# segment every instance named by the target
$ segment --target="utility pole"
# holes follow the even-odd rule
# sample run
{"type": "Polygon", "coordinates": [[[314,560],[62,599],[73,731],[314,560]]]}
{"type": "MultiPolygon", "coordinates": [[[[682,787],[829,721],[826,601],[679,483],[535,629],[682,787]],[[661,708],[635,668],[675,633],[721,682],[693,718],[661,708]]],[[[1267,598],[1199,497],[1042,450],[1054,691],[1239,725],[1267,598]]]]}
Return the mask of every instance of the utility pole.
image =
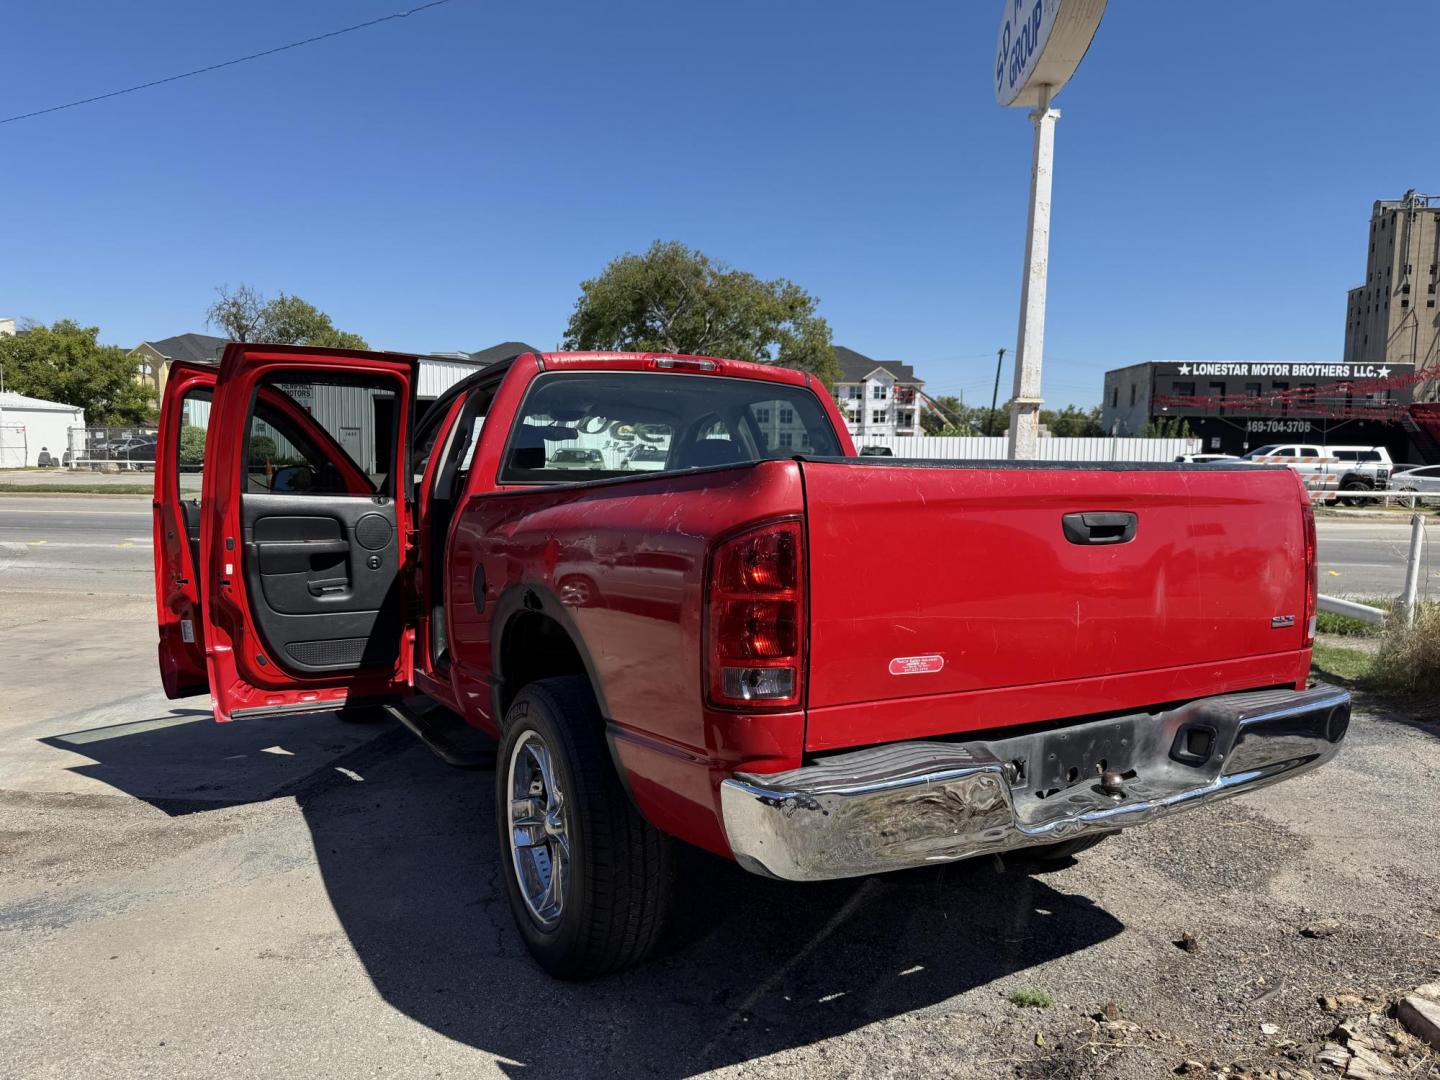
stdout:
{"type": "Polygon", "coordinates": [[[986,418],[985,433],[988,436],[993,434],[993,419],[997,408],[998,398],[998,388],[1000,381],[1003,362],[1007,349],[1002,347],[998,350],[996,374],[992,394],[992,404],[986,418]]]}

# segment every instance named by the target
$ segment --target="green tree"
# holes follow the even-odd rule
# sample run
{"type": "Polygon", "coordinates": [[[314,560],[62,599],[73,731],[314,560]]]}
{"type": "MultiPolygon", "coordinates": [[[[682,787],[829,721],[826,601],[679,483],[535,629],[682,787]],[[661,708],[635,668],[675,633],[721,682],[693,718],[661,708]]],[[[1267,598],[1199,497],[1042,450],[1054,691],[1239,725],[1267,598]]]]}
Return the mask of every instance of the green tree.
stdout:
{"type": "Polygon", "coordinates": [[[932,400],[940,407],[936,412],[928,412],[921,418],[927,434],[965,437],[969,436],[1000,435],[1007,430],[1009,422],[1008,403],[992,410],[987,406],[966,406],[955,396],[942,396],[932,400]]]}
{"type": "Polygon", "coordinates": [[[581,282],[581,293],[566,329],[565,346],[572,349],[626,350],[711,355],[752,362],[778,364],[811,372],[831,387],[840,377],[828,323],[816,313],[818,301],[790,280],[766,280],[713,262],[704,254],[675,241],[656,241],[644,255],[626,254],[612,261],[597,277],[581,282]]]}
{"type": "Polygon", "coordinates": [[[300,344],[335,348],[368,349],[366,341],[359,335],[337,329],[328,315],[299,297],[282,292],[262,307],[261,341],[300,344]]]}
{"type": "Polygon", "coordinates": [[[227,286],[217,286],[218,300],[207,310],[207,322],[225,333],[230,339],[238,341],[309,345],[333,348],[365,349],[369,346],[361,335],[337,329],[327,314],[303,299],[283,291],[269,301],[253,287],[243,284],[232,290],[227,286]]]}
{"type": "Polygon", "coordinates": [[[922,414],[921,423],[926,434],[941,436],[973,436],[984,434],[984,415],[990,411],[967,406],[957,397],[946,395],[931,399],[933,407],[922,414]]]}
{"type": "Polygon", "coordinates": [[[30,325],[27,333],[0,338],[0,366],[4,366],[6,388],[22,394],[84,408],[87,425],[135,423],[151,414],[148,391],[136,378],[135,363],[120,346],[98,344],[99,327],[83,327],[71,320],[62,320],[50,325],[30,325]]]}
{"type": "Polygon", "coordinates": [[[228,339],[241,342],[261,341],[264,323],[263,310],[266,303],[262,295],[252,287],[243,283],[233,290],[227,286],[217,286],[215,290],[218,298],[207,311],[207,324],[221,330],[228,339]]]}
{"type": "Polygon", "coordinates": [[[1074,405],[1069,405],[1060,411],[1042,410],[1040,414],[1040,421],[1053,437],[1097,437],[1106,434],[1100,421],[1101,411],[1099,405],[1088,410],[1074,405]]]}
{"type": "Polygon", "coordinates": [[[1138,433],[1138,437],[1145,438],[1169,439],[1180,438],[1194,438],[1194,433],[1185,419],[1178,417],[1161,417],[1147,422],[1138,433]]]}
{"type": "Polygon", "coordinates": [[[925,409],[920,416],[922,430],[927,435],[939,435],[943,430],[960,422],[964,407],[956,396],[943,395],[929,400],[930,407],[925,409]]]}

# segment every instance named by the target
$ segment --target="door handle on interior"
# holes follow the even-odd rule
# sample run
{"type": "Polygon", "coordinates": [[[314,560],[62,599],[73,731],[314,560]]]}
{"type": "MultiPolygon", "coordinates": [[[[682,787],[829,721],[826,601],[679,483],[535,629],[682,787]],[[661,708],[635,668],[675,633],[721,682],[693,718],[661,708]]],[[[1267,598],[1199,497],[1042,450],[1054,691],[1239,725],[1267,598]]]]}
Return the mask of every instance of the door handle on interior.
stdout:
{"type": "Polygon", "coordinates": [[[295,554],[300,553],[313,555],[326,554],[343,554],[350,550],[350,542],[343,540],[310,540],[276,541],[254,541],[253,546],[258,554],[295,554]]]}
{"type": "Polygon", "coordinates": [[[312,595],[319,596],[342,592],[348,588],[349,582],[347,578],[333,578],[329,579],[315,579],[307,582],[307,588],[312,595]]]}
{"type": "Polygon", "coordinates": [[[1072,544],[1083,545],[1110,545],[1130,542],[1136,534],[1138,521],[1137,514],[1126,512],[1078,512],[1062,515],[1062,525],[1066,539],[1072,544]]]}

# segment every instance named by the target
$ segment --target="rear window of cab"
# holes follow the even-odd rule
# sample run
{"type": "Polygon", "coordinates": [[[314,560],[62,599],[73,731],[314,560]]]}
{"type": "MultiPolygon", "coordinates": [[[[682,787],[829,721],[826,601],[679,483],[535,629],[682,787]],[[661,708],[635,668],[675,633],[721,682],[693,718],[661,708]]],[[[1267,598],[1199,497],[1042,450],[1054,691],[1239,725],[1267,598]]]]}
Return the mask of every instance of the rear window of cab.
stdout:
{"type": "Polygon", "coordinates": [[[799,454],[839,456],[843,448],[820,401],[809,388],[755,379],[649,372],[558,372],[539,375],[531,384],[512,428],[498,480],[502,483],[574,482],[628,476],[637,471],[668,472],[792,457],[799,454]]]}

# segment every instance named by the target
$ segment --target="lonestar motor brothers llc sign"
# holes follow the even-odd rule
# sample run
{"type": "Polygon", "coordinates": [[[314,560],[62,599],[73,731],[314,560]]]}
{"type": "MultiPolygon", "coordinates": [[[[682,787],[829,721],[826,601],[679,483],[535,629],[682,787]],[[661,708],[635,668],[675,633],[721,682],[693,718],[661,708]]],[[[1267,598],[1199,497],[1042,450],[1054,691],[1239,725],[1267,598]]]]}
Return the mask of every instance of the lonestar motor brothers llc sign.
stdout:
{"type": "Polygon", "coordinates": [[[1289,378],[1311,378],[1344,380],[1381,379],[1396,375],[1407,375],[1414,369],[1412,364],[1363,364],[1295,362],[1195,362],[1191,363],[1163,363],[1155,365],[1155,375],[1176,377],[1289,378]]]}

